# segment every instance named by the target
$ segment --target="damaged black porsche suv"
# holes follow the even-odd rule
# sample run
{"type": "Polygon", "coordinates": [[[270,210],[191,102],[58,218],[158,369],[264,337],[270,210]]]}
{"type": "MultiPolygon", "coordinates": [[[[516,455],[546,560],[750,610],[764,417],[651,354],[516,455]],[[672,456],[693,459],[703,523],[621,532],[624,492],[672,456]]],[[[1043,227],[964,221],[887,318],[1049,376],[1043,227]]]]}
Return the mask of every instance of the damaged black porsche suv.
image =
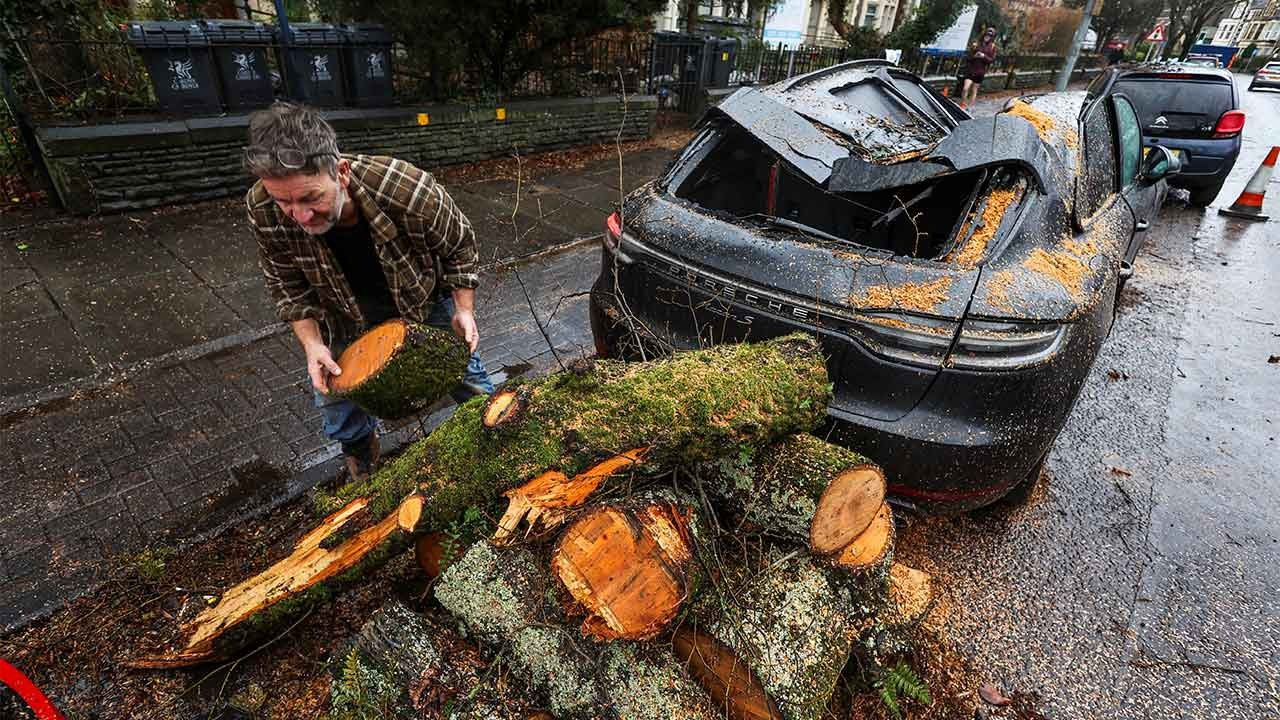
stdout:
{"type": "Polygon", "coordinates": [[[632,193],[607,224],[601,273],[591,292],[591,320],[598,353],[631,359],[714,343],[757,340],[801,329],[821,338],[834,388],[828,437],[882,463],[897,501],[936,511],[962,510],[988,504],[1034,477],[1067,418],[1113,318],[1115,301],[1138,248],[1138,240],[1164,199],[1163,177],[1177,171],[1177,159],[1158,149],[1144,157],[1138,116],[1122,94],[1085,101],[1083,92],[1014,102],[994,117],[972,118],[914,75],[881,61],[859,61],[804,75],[767,88],[742,88],[707,113],[700,130],[662,177],[632,193]]]}

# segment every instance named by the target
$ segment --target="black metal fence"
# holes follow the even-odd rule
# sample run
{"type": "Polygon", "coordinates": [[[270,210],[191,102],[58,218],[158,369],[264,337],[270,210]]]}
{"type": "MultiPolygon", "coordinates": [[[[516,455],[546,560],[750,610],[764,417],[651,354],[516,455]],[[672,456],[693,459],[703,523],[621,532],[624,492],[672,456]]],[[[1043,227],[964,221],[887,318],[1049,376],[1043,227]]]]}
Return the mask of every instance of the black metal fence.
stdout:
{"type": "MultiPolygon", "coordinates": [[[[352,82],[331,104],[374,105],[417,105],[436,102],[491,103],[520,98],[594,96],[625,92],[670,96],[670,106],[689,110],[691,100],[704,88],[770,83],[854,59],[848,48],[820,46],[785,47],[756,42],[714,41],[662,33],[578,40],[543,49],[514,47],[497,63],[435,56],[434,50],[397,43],[389,45],[390,88],[372,102],[363,102],[352,82]]],[[[5,55],[18,100],[37,125],[104,122],[144,117],[207,115],[239,110],[224,69],[220,75],[209,68],[209,77],[218,76],[222,101],[195,107],[177,107],[164,101],[168,83],[184,82],[176,73],[192,73],[192,49],[178,45],[160,49],[135,47],[122,35],[115,37],[70,40],[35,37],[20,38],[5,55]]],[[[349,81],[356,70],[335,59],[347,45],[308,44],[305,50],[335,58],[318,70],[293,47],[294,72],[284,73],[285,48],[273,43],[259,46],[271,86],[268,96],[314,99],[298,87],[308,76],[345,70],[349,81]]],[[[900,64],[922,75],[956,76],[963,58],[912,54],[900,64]]],[[[1061,57],[1006,56],[998,58],[990,72],[1052,70],[1062,65],[1061,57]]],[[[1090,67],[1100,58],[1084,56],[1077,67],[1090,67]]],[[[195,62],[216,63],[213,54],[195,62]]]]}

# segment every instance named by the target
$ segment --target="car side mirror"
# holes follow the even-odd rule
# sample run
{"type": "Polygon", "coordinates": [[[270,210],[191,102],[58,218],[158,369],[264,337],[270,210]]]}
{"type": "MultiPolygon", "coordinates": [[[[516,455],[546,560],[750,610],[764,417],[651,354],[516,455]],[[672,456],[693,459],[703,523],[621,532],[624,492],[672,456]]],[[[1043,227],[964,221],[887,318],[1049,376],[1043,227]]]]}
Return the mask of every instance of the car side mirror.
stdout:
{"type": "Polygon", "coordinates": [[[1152,146],[1143,159],[1140,169],[1139,178],[1142,183],[1149,185],[1154,184],[1162,179],[1178,174],[1181,170],[1182,164],[1179,156],[1163,146],[1152,146]]]}

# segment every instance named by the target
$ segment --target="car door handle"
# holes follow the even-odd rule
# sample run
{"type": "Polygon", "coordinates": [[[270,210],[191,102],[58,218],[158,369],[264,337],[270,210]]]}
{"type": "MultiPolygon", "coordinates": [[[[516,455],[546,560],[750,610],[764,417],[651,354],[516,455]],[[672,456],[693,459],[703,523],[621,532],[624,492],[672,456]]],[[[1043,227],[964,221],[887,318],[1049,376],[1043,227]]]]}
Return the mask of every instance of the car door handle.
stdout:
{"type": "Polygon", "coordinates": [[[1135,227],[1135,232],[1143,232],[1148,230],[1150,226],[1150,222],[1146,220],[1137,220],[1135,227]]]}

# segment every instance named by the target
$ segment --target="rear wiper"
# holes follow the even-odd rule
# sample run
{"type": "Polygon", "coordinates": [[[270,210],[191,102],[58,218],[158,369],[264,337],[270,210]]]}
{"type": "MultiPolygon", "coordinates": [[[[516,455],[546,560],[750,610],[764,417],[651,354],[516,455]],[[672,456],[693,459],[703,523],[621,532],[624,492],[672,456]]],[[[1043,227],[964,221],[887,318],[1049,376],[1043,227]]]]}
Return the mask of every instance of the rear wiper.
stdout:
{"type": "Polygon", "coordinates": [[[852,242],[850,241],[797,222],[773,216],[763,215],[757,215],[756,218],[762,220],[768,224],[782,227],[796,231],[804,234],[834,242],[848,244],[852,242]]]}

